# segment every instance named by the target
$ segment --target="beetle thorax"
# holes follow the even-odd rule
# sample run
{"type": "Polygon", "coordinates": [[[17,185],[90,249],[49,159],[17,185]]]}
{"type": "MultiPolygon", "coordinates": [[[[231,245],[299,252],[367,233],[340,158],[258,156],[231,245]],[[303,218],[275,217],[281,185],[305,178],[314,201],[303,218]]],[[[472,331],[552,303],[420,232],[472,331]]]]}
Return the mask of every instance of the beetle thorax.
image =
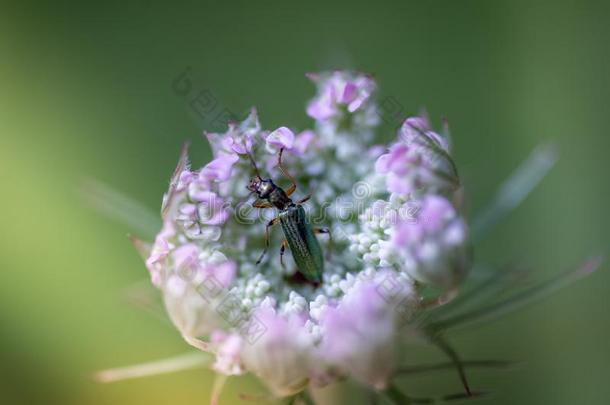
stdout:
{"type": "Polygon", "coordinates": [[[275,188],[270,194],[267,199],[273,206],[282,211],[294,205],[294,204],[291,198],[287,196],[287,195],[283,189],[279,187],[275,187],[275,188]]]}
{"type": "Polygon", "coordinates": [[[261,180],[257,185],[256,192],[259,198],[265,199],[269,197],[269,195],[273,192],[276,187],[270,179],[266,180],[261,180]]]}

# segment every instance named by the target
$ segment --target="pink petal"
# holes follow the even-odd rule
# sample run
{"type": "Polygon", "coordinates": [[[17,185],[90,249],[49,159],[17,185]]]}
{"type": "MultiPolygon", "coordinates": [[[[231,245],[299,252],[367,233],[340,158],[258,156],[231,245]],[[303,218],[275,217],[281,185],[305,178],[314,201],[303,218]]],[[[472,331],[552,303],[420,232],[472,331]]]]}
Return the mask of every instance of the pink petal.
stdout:
{"type": "Polygon", "coordinates": [[[292,149],[294,144],[295,136],[293,132],[289,128],[285,127],[280,127],[268,135],[266,139],[267,144],[279,149],[280,148],[292,149]]]}

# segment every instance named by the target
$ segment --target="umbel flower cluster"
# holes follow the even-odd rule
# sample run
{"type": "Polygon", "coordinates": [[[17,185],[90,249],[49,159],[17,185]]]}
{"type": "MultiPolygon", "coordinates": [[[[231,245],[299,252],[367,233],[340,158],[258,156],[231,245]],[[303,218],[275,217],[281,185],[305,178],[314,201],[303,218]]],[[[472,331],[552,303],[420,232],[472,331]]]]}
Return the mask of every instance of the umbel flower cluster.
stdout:
{"type": "MultiPolygon", "coordinates": [[[[349,377],[399,403],[411,403],[391,382],[410,357],[403,344],[408,337],[422,338],[440,348],[455,366],[464,386],[464,396],[474,395],[466,380],[463,362],[445,339],[444,332],[452,327],[493,316],[594,268],[594,262],[549,282],[484,309],[444,317],[443,306],[454,298],[472,265],[471,242],[520,201],[551,166],[555,158],[550,148],[540,148],[505,188],[471,233],[462,215],[460,178],[451,157],[451,142],[446,121],[437,133],[425,115],[402,120],[389,144],[374,143],[382,115],[376,100],[376,82],[369,76],[345,70],[309,75],[318,91],[305,110],[314,121],[312,129],[297,131],[287,126],[269,130],[262,127],[255,109],[242,121],[229,123],[225,133],[206,133],[214,158],[201,168],[190,167],[185,146],[162,202],[162,228],[151,247],[140,242],[153,285],[160,290],[169,318],[189,345],[213,355],[212,367],[221,377],[251,373],[259,377],[274,397],[301,396],[308,387],[321,387],[349,377]],[[291,201],[306,208],[307,222],[301,225],[325,231],[316,236],[323,252],[320,280],[312,283],[297,267],[280,226],[272,227],[278,210],[258,202],[246,186],[259,174],[287,191],[297,184],[291,201]]],[[[321,255],[316,250],[304,254],[321,255]]]]}
{"type": "Polygon", "coordinates": [[[163,226],[146,261],[153,284],[161,290],[167,310],[174,324],[189,343],[216,355],[214,370],[227,375],[251,372],[260,377],[277,396],[296,394],[310,384],[321,386],[349,376],[379,390],[385,388],[396,366],[398,341],[424,301],[419,291],[428,285],[445,292],[456,288],[469,269],[468,229],[455,203],[460,181],[451,158],[447,131],[440,135],[432,130],[426,116],[406,119],[389,145],[372,144],[380,117],[375,98],[376,82],[369,76],[340,71],[311,76],[318,89],[306,112],[315,120],[314,128],[298,132],[284,126],[270,131],[262,128],[255,110],[242,122],[230,123],[225,133],[205,133],[213,151],[214,159],[199,169],[190,168],[184,152],[163,202],[163,226]],[[250,157],[279,185],[291,182],[277,167],[279,150],[283,148],[284,164],[296,181],[298,196],[312,195],[306,205],[310,226],[328,228],[332,237],[318,236],[325,253],[324,271],[320,285],[303,282],[289,252],[280,260],[281,229],[270,229],[270,251],[259,265],[255,264],[264,248],[266,223],[277,213],[272,209],[267,212],[252,207],[246,186],[255,173],[250,157]]]}

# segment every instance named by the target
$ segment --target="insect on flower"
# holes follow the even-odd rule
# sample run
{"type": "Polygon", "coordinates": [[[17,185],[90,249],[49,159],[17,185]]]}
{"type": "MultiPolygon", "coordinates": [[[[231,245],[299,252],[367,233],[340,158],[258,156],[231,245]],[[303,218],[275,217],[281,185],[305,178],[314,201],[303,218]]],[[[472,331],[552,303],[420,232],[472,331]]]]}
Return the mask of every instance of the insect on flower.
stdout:
{"type": "Polygon", "coordinates": [[[328,228],[313,228],[302,205],[310,199],[310,194],[299,200],[294,201],[289,197],[297,190],[296,180],[288,172],[282,164],[283,149],[281,147],[278,158],[278,166],[283,174],[291,181],[291,185],[285,190],[275,184],[271,178],[263,179],[252,156],[249,154],[250,160],[255,171],[256,177],[252,178],[246,188],[257,195],[257,200],[252,203],[253,207],[261,209],[276,208],[279,212],[278,216],[267,223],[265,230],[265,247],[256,264],[260,264],[268,250],[270,242],[270,228],[280,222],[285,238],[281,245],[280,252],[280,263],[284,267],[283,257],[287,245],[297,266],[298,274],[302,275],[308,282],[318,286],[321,281],[324,267],[324,261],[321,248],[315,234],[331,234],[328,228]]]}
{"type": "MultiPolygon", "coordinates": [[[[213,370],[218,373],[210,403],[217,404],[224,380],[230,376],[252,373],[266,385],[272,398],[313,403],[307,391],[351,379],[367,387],[375,397],[383,397],[395,404],[445,402],[479,396],[481,392],[471,389],[466,377],[467,367],[502,367],[505,362],[464,359],[448,340],[447,333],[459,327],[494,319],[590,273],[599,265],[599,260],[586,261],[581,267],[506,296],[497,296],[513,280],[514,272],[499,271],[481,274],[466,285],[466,276],[473,267],[471,251],[472,242],[480,242],[493,227],[524,199],[556,161],[553,150],[543,146],[501,186],[500,191],[471,229],[462,213],[462,185],[452,158],[448,129],[437,134],[425,116],[406,118],[388,145],[375,145],[375,133],[381,118],[375,96],[377,86],[371,76],[355,72],[335,71],[310,75],[318,90],[306,109],[313,121],[313,127],[296,134],[286,126],[269,131],[261,126],[255,109],[241,122],[230,123],[224,133],[205,133],[215,156],[201,168],[191,168],[185,146],[162,203],[163,225],[152,244],[134,239],[134,244],[143,255],[154,286],[159,289],[171,321],[188,344],[214,356],[213,370]],[[395,380],[405,375],[455,367],[464,391],[455,395],[411,398],[399,388],[395,380]],[[226,203],[242,202],[245,195],[258,197],[251,206],[278,212],[266,225],[264,251],[258,252],[260,236],[248,221],[240,221],[226,203]],[[435,365],[403,364],[412,357],[413,338],[435,346],[451,360],[435,365]],[[281,225],[284,237],[278,262],[269,260],[263,273],[257,267],[268,253],[272,226],[281,225]],[[297,183],[281,161],[285,151],[299,158],[290,169],[302,185],[315,188],[315,195],[294,199],[297,183]],[[278,179],[262,178],[255,162],[273,162],[290,185],[281,187],[278,179]],[[326,207],[323,229],[316,228],[317,220],[305,212],[305,201],[315,206],[326,207]],[[334,251],[332,259],[325,258],[317,235],[327,232],[334,251]],[[289,247],[297,269],[292,276],[286,276],[283,253],[289,247]]],[[[211,357],[188,357],[123,369],[114,369],[97,375],[104,382],[205,365],[211,357]]],[[[133,212],[133,204],[126,204],[125,212],[133,212]]],[[[108,200],[118,200],[113,192],[108,200]]]]}

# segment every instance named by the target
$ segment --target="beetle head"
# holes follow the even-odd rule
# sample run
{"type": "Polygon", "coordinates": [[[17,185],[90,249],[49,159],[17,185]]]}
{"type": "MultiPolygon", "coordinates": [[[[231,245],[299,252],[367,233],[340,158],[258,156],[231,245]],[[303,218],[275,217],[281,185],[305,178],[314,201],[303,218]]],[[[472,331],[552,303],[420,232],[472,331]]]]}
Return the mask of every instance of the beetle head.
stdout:
{"type": "Polygon", "coordinates": [[[270,194],[274,187],[273,182],[269,179],[263,179],[257,176],[249,180],[249,184],[245,187],[250,191],[257,194],[259,198],[266,198],[270,194]]]}

